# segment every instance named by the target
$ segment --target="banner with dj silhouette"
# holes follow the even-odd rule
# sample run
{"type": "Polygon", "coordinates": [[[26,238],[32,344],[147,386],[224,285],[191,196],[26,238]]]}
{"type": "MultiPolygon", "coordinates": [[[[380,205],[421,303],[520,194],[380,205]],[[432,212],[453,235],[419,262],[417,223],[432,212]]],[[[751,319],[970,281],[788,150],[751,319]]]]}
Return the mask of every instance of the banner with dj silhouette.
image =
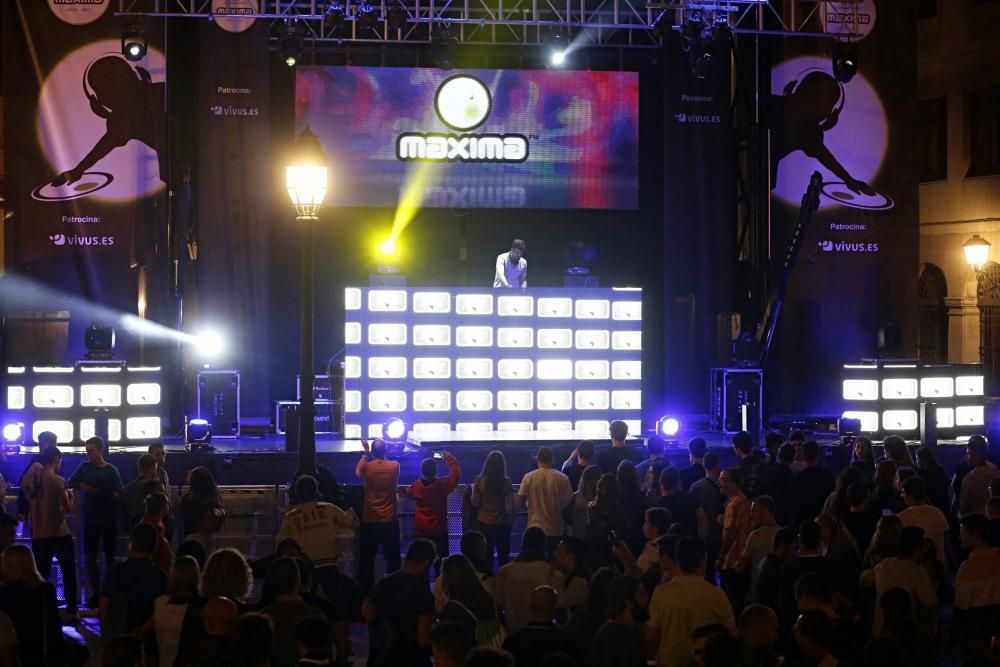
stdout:
{"type": "Polygon", "coordinates": [[[144,57],[133,63],[121,54],[121,23],[109,9],[111,1],[72,5],[22,1],[5,5],[3,42],[4,112],[8,164],[5,193],[8,209],[15,213],[7,225],[7,260],[10,267],[48,284],[127,311],[136,309],[136,277],[130,268],[150,261],[156,233],[163,228],[167,172],[166,62],[161,46],[162,22],[146,22],[147,49],[144,57]]]}
{"type": "Polygon", "coordinates": [[[832,68],[830,41],[784,40],[784,53],[774,59],[770,75],[770,103],[766,111],[771,136],[771,251],[774,265],[780,264],[812,171],[819,171],[823,178],[819,207],[808,230],[791,281],[766,384],[772,408],[795,414],[840,414],[840,370],[843,363],[882,354],[913,355],[916,349],[915,305],[919,259],[917,144],[914,109],[916,104],[915,17],[912,6],[893,5],[892,21],[878,21],[876,4],[868,1],[846,11],[835,1],[818,9],[815,28],[857,25],[857,74],[838,80],[832,68]],[[902,331],[902,340],[879,349],[879,328],[902,331]]]}

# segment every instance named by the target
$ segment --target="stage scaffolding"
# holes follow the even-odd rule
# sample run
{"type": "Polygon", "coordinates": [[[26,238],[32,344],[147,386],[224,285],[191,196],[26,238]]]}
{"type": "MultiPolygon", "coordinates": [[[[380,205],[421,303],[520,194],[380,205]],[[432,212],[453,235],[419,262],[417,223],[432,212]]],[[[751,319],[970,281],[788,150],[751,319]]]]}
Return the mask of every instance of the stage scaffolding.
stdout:
{"type": "Polygon", "coordinates": [[[224,16],[253,17],[283,26],[294,21],[303,30],[306,41],[316,45],[350,43],[428,43],[445,33],[451,43],[532,46],[547,44],[555,31],[585,47],[636,48],[659,48],[662,32],[675,29],[694,14],[724,19],[735,34],[790,36],[849,40],[857,37],[849,17],[856,12],[859,0],[669,0],[662,2],[639,0],[438,0],[259,0],[255,3],[245,0],[232,0],[228,10],[213,9],[213,0],[118,0],[116,17],[190,18],[208,20],[224,16]],[[839,22],[838,32],[822,32],[819,16],[822,11],[835,11],[849,18],[839,22]],[[373,28],[362,28],[358,21],[359,9],[367,3],[376,11],[377,21],[373,28]],[[407,21],[402,28],[389,28],[388,10],[395,5],[406,9],[407,21]]]}

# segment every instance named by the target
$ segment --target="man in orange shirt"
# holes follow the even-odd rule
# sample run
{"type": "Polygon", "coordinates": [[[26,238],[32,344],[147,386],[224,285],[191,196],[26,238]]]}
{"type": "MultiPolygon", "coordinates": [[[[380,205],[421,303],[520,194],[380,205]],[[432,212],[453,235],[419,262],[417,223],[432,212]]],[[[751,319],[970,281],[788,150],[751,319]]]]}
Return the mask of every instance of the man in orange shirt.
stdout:
{"type": "Polygon", "coordinates": [[[359,532],[360,547],[359,582],[363,594],[367,594],[374,582],[374,565],[378,547],[382,548],[387,572],[395,572],[401,568],[401,549],[399,524],[397,510],[397,489],[399,474],[399,462],[386,460],[386,446],[384,440],[376,439],[370,445],[366,439],[361,439],[365,452],[356,466],[356,474],[364,485],[364,503],[359,532]]]}

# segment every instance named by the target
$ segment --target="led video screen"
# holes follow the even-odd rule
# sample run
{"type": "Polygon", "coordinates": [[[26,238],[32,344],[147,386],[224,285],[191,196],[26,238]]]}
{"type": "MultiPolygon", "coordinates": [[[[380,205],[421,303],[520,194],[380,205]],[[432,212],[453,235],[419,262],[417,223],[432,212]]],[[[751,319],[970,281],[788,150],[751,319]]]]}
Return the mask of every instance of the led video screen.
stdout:
{"type": "Polygon", "coordinates": [[[628,422],[632,433],[641,433],[642,307],[640,290],[598,289],[535,289],[507,292],[465,288],[378,289],[348,288],[345,294],[345,438],[381,437],[383,424],[393,417],[401,417],[414,432],[469,431],[580,431],[603,437],[612,418],[628,422]]]}
{"type": "Polygon", "coordinates": [[[296,72],[296,127],[299,134],[307,128],[317,135],[332,165],[334,177],[331,199],[339,206],[370,207],[397,207],[405,197],[425,208],[461,208],[637,209],[638,205],[638,76],[637,72],[549,70],[444,70],[425,68],[398,68],[303,66],[296,72]]]}

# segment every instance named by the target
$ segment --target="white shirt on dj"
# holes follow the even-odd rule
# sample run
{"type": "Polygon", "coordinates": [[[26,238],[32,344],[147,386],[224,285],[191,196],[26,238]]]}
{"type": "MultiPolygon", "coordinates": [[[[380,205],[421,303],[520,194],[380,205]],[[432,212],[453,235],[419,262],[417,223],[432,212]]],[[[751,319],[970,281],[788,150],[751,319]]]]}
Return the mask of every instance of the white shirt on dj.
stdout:
{"type": "Polygon", "coordinates": [[[510,257],[510,252],[506,252],[498,255],[496,263],[496,268],[494,284],[494,288],[500,288],[504,287],[515,288],[526,287],[527,265],[527,260],[523,257],[519,258],[516,264],[512,263],[510,257]],[[506,279],[507,285],[504,285],[501,276],[506,279]]]}

